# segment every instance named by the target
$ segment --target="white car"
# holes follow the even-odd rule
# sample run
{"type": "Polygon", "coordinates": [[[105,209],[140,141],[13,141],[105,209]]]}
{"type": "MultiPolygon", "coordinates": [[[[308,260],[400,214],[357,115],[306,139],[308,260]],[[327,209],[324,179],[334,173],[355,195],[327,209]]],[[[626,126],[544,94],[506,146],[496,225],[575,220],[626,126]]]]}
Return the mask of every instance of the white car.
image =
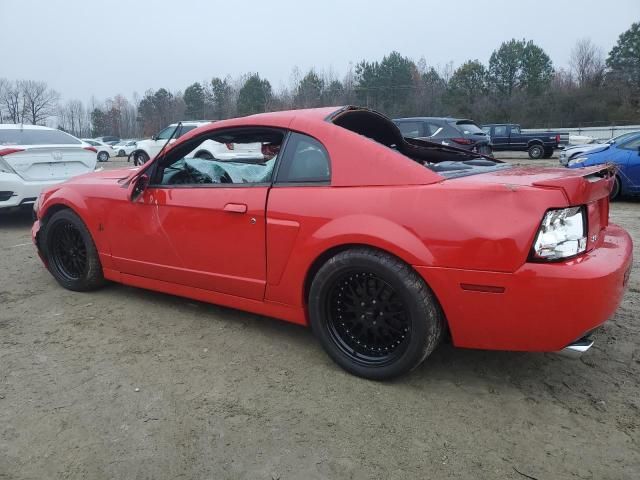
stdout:
{"type": "Polygon", "coordinates": [[[0,209],[33,204],[44,187],[62,182],[74,176],[93,171],[96,165],[96,148],[87,144],[76,138],[59,130],[40,126],[13,124],[0,124],[0,209]]]}
{"type": "Polygon", "coordinates": [[[136,146],[136,140],[130,140],[128,141],[122,141],[116,144],[112,147],[115,152],[116,156],[127,156],[131,154],[135,150],[136,146]]]}
{"type": "Polygon", "coordinates": [[[104,162],[108,161],[112,157],[116,157],[116,151],[109,145],[103,142],[97,140],[91,139],[82,139],[82,141],[96,148],[97,152],[97,160],[100,162],[104,162]]]}
{"type": "MultiPolygon", "coordinates": [[[[262,154],[261,150],[263,146],[259,143],[248,143],[244,144],[236,143],[219,143],[211,140],[207,140],[198,146],[198,148],[186,156],[191,158],[212,159],[227,161],[231,160],[254,159],[262,154]]],[[[206,121],[184,121],[177,132],[173,133],[179,124],[177,123],[170,125],[148,140],[143,140],[136,142],[136,148],[131,154],[134,160],[134,165],[141,165],[151,158],[155,157],[160,151],[169,138],[171,138],[169,144],[173,143],[180,137],[191,130],[212,122],[206,121]]]]}

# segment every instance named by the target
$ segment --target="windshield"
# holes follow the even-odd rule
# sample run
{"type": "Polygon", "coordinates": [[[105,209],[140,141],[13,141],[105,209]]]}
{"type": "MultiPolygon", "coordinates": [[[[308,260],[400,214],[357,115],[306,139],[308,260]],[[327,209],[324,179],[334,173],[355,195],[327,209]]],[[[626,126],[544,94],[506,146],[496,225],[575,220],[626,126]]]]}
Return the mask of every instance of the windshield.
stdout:
{"type": "Polygon", "coordinates": [[[59,130],[37,129],[28,129],[12,128],[10,129],[4,129],[0,130],[0,145],[74,145],[81,144],[81,141],[70,135],[59,130]]]}
{"type": "Polygon", "coordinates": [[[628,133],[622,134],[612,138],[605,142],[607,144],[612,144],[619,143],[626,140],[631,137],[638,134],[640,132],[630,132],[628,133]]]}

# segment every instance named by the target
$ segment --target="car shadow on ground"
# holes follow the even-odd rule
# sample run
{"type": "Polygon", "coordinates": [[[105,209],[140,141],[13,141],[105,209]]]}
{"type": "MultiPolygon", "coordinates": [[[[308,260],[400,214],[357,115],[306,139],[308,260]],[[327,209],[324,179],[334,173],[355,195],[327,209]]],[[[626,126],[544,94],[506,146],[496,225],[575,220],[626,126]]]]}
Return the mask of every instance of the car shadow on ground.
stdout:
{"type": "MultiPolygon", "coordinates": [[[[553,376],[560,378],[575,375],[575,368],[583,370],[585,377],[590,370],[589,365],[579,361],[566,359],[554,354],[538,353],[491,351],[455,348],[449,339],[445,339],[429,358],[413,372],[392,381],[383,383],[423,388],[428,388],[438,382],[448,382],[455,385],[471,385],[475,388],[490,391],[498,385],[511,385],[522,391],[524,395],[539,395],[540,391],[549,388],[549,372],[555,372],[553,376]]],[[[118,290],[117,294],[126,295],[130,301],[153,304],[165,308],[197,309],[199,319],[209,323],[223,322],[227,325],[241,327],[237,335],[256,335],[255,341],[264,341],[265,336],[288,347],[291,355],[311,355],[321,361],[326,355],[310,328],[242,311],[152,291],[114,284],[111,288],[118,290]]],[[[326,367],[335,369],[335,373],[351,376],[329,360],[326,367]]],[[[166,320],[173,322],[173,317],[166,320]]]]}
{"type": "Polygon", "coordinates": [[[5,211],[0,211],[0,228],[8,230],[16,230],[30,228],[33,223],[32,210],[31,208],[24,207],[17,209],[13,209],[5,211]]]}

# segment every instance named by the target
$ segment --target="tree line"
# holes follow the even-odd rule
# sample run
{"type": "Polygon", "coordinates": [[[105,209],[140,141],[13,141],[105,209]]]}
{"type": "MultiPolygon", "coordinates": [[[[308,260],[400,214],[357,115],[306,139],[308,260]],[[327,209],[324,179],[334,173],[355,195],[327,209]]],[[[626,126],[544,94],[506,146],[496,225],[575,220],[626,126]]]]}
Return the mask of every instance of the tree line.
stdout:
{"type": "Polygon", "coordinates": [[[350,66],[345,76],[339,79],[335,74],[312,69],[303,74],[295,67],[288,86],[275,90],[269,81],[256,72],[233,78],[229,76],[191,84],[182,91],[172,92],[167,89],[149,90],[129,102],[122,94],[98,103],[94,98],[86,106],[78,100],[59,101],[60,96],[43,82],[0,80],[0,120],[4,122],[44,123],[54,116],[59,127],[79,136],[119,135],[123,138],[149,136],[172,122],[187,119],[221,119],[269,111],[337,105],[354,104],[370,107],[391,116],[448,116],[472,118],[480,123],[499,122],[515,122],[527,127],[558,127],[587,126],[594,123],[617,124],[640,123],[640,21],[620,35],[616,44],[607,55],[589,39],[578,40],[572,51],[568,68],[555,68],[548,54],[531,40],[513,39],[502,43],[491,55],[487,64],[472,59],[454,69],[451,63],[437,67],[429,65],[424,58],[415,61],[394,51],[377,61],[365,60],[350,66]]]}

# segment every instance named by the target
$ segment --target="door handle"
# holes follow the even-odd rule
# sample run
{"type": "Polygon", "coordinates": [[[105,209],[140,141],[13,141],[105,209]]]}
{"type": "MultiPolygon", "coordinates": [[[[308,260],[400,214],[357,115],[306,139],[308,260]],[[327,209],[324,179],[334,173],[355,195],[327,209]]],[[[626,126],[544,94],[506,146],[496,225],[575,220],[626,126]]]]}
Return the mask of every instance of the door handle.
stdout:
{"type": "Polygon", "coordinates": [[[247,204],[228,203],[224,206],[224,210],[225,212],[234,213],[246,213],[247,211],[247,204]]]}

